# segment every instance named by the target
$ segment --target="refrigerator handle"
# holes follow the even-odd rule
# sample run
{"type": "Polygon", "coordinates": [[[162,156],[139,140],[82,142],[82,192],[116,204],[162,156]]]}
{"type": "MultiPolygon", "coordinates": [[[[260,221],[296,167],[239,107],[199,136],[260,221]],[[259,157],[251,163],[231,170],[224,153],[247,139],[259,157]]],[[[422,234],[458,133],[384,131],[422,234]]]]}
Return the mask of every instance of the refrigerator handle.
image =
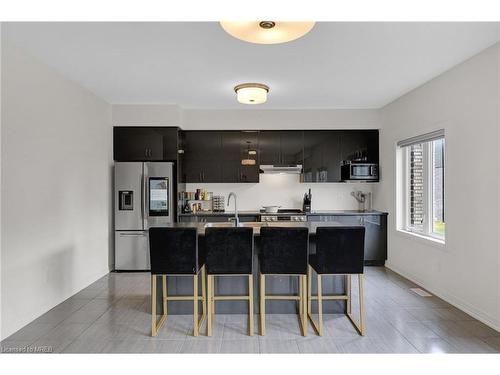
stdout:
{"type": "Polygon", "coordinates": [[[141,218],[143,227],[144,227],[145,219],[145,197],[146,193],[145,184],[146,179],[144,173],[141,176],[141,218]]]}

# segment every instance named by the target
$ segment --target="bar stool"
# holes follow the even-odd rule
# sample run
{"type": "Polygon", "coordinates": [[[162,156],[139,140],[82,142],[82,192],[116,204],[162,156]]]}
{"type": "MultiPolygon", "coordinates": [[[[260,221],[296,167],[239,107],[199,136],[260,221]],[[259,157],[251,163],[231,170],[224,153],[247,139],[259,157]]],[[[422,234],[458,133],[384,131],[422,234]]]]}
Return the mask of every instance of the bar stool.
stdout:
{"type": "Polygon", "coordinates": [[[303,337],[307,335],[307,282],[308,250],[308,228],[302,227],[262,227],[260,231],[260,239],[261,243],[259,261],[260,259],[260,334],[265,336],[265,318],[266,300],[297,300],[299,303],[299,313],[303,337]],[[267,275],[293,276],[297,276],[299,280],[299,291],[297,296],[291,295],[266,295],[266,290],[265,283],[267,275]]]}
{"type": "Polygon", "coordinates": [[[156,336],[159,330],[163,325],[167,316],[167,301],[193,301],[193,320],[194,326],[193,335],[198,336],[201,325],[206,315],[206,299],[205,276],[205,269],[203,256],[198,250],[198,237],[196,228],[181,228],[160,227],[149,229],[149,237],[151,269],[152,336],[156,336]],[[193,278],[193,295],[177,296],[167,296],[167,276],[190,276],[191,274],[193,278]],[[157,289],[157,276],[162,276],[162,291],[163,313],[157,323],[156,305],[157,297],[156,293],[157,289]],[[199,275],[201,270],[202,295],[200,299],[198,289],[199,275]],[[198,307],[199,301],[202,301],[202,316],[199,320],[198,307]]]}
{"type": "Polygon", "coordinates": [[[249,305],[249,321],[248,325],[249,335],[253,335],[253,262],[253,229],[249,227],[228,227],[224,228],[206,228],[205,233],[206,263],[206,267],[208,278],[208,307],[207,330],[207,336],[212,336],[213,317],[215,313],[215,301],[240,300],[248,301],[249,305]],[[227,295],[215,295],[214,284],[216,276],[248,276],[248,294],[235,296],[227,295]]]}
{"type": "Polygon", "coordinates": [[[309,255],[308,284],[308,315],[318,335],[323,336],[323,325],[322,302],[325,300],[346,300],[347,304],[346,311],[347,316],[360,335],[364,336],[364,299],[363,282],[364,248],[365,228],[360,226],[339,226],[337,227],[318,227],[316,230],[316,254],[309,255]],[[338,295],[322,295],[322,277],[327,275],[345,275],[346,294],[338,295]],[[358,275],[359,295],[359,322],[355,321],[352,315],[351,294],[351,275],[358,275]],[[317,274],[317,287],[318,291],[317,296],[311,296],[312,274],[313,269],[317,274]],[[316,300],[318,304],[318,322],[314,321],[311,311],[311,301],[316,300]]]}

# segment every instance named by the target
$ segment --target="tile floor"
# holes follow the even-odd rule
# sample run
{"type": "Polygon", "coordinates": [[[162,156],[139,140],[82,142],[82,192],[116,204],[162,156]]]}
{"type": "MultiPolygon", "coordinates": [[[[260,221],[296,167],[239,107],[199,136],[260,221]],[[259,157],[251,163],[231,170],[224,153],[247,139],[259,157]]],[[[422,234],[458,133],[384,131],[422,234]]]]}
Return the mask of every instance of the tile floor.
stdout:
{"type": "Polygon", "coordinates": [[[9,337],[1,343],[3,353],[22,348],[47,352],[78,353],[496,353],[500,352],[500,334],[487,326],[436,297],[421,297],[408,290],[416,285],[383,267],[366,267],[365,275],[366,337],[360,337],[343,314],[324,315],[325,332],[323,337],[316,336],[311,326],[307,337],[301,337],[297,315],[267,315],[267,336],[258,336],[258,315],[255,316],[256,334],[252,337],[247,336],[247,315],[216,315],[213,337],[206,337],[204,326],[200,337],[192,337],[192,317],[187,315],[170,316],[156,338],[150,337],[149,274],[137,273],[111,273],[65,301],[9,337]]]}

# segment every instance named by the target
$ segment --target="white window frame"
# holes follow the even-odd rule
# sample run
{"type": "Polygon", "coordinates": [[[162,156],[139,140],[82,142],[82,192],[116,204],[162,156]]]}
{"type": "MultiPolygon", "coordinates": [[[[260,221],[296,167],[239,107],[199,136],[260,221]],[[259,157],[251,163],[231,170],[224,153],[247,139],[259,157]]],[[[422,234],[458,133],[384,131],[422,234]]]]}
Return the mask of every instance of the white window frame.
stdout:
{"type": "MultiPolygon", "coordinates": [[[[397,147],[397,155],[400,159],[400,165],[397,176],[400,188],[397,201],[400,221],[397,225],[397,230],[421,237],[430,239],[444,244],[446,235],[441,235],[434,233],[433,218],[433,146],[434,139],[426,141],[422,140],[423,148],[423,159],[424,171],[423,180],[424,192],[423,190],[424,202],[423,231],[414,230],[410,223],[410,201],[409,172],[410,166],[409,159],[411,146],[397,147]]],[[[443,182],[444,184],[445,167],[443,170],[443,182]]],[[[446,198],[443,197],[443,204],[446,198]]]]}

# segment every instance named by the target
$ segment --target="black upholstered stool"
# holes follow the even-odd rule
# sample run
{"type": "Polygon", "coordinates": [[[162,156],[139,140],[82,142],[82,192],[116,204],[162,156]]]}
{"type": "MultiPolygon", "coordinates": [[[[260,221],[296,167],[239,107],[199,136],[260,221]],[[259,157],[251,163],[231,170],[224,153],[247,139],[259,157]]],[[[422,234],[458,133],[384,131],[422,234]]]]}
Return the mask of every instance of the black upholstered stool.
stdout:
{"type": "Polygon", "coordinates": [[[315,329],[319,335],[323,334],[322,300],[347,300],[347,315],[351,322],[361,335],[364,335],[364,316],[363,283],[364,249],[365,228],[360,226],[343,227],[318,227],[316,231],[316,254],[309,255],[308,286],[308,315],[315,329]],[[326,275],[345,275],[346,294],[340,295],[322,295],[322,276],[326,275]],[[359,291],[359,307],[360,311],[359,322],[355,321],[352,315],[351,294],[351,275],[358,275],[359,291]],[[311,296],[312,273],[313,269],[317,274],[317,296],[311,296]],[[314,321],[311,311],[311,301],[316,300],[318,304],[318,322],[314,321]]]}
{"type": "Polygon", "coordinates": [[[259,260],[260,266],[260,334],[265,335],[265,307],[266,300],[297,300],[299,303],[299,313],[303,337],[307,335],[307,292],[306,288],[307,280],[308,252],[308,228],[302,227],[262,227],[260,231],[260,239],[261,243],[259,260]],[[299,282],[299,289],[298,296],[288,295],[266,295],[265,284],[265,279],[267,275],[294,276],[298,276],[299,282]]]}
{"type": "Polygon", "coordinates": [[[198,252],[198,237],[196,228],[166,228],[149,228],[149,235],[151,268],[151,292],[152,314],[152,336],[156,336],[158,331],[164,323],[167,316],[167,301],[193,301],[193,306],[194,336],[198,336],[200,327],[206,315],[206,299],[205,276],[205,269],[203,256],[198,252]],[[167,296],[167,276],[193,276],[193,295],[181,296],[167,296]],[[162,280],[163,314],[157,323],[156,304],[157,276],[162,275],[162,280]],[[201,270],[202,297],[200,298],[198,291],[199,275],[201,270]],[[202,317],[199,319],[198,308],[199,301],[202,301],[202,317]]]}
{"type": "Polygon", "coordinates": [[[231,227],[227,228],[206,228],[205,232],[206,266],[208,278],[208,307],[207,330],[207,337],[212,335],[213,316],[215,312],[215,301],[222,300],[247,300],[249,304],[249,322],[248,327],[250,336],[253,335],[253,248],[253,229],[245,227],[231,227]],[[248,295],[229,296],[225,295],[217,296],[214,291],[214,282],[216,276],[248,276],[248,295]]]}

